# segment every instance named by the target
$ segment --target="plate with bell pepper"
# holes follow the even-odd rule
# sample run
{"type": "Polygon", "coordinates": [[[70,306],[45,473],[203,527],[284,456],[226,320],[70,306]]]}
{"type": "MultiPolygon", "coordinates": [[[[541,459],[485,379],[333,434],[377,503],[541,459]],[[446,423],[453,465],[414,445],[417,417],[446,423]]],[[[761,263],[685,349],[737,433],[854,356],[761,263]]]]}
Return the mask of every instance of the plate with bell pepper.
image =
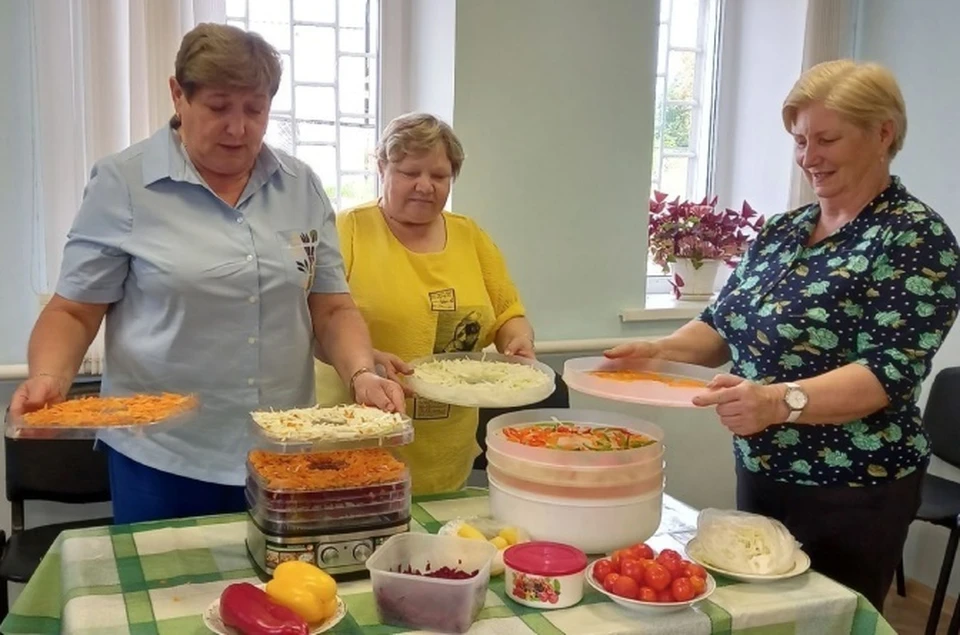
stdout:
{"type": "Polygon", "coordinates": [[[248,582],[240,582],[229,585],[217,600],[209,605],[203,615],[203,621],[211,631],[220,635],[314,635],[327,631],[341,621],[347,612],[346,605],[337,594],[337,585],[331,576],[314,565],[305,562],[291,561],[277,565],[272,579],[266,584],[255,585],[248,582]]]}

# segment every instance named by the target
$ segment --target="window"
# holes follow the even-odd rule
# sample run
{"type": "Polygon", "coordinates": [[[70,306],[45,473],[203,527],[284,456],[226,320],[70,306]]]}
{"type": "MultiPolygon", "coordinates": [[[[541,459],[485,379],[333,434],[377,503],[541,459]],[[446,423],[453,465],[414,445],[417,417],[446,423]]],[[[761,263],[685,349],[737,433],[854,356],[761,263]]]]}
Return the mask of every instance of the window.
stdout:
{"type": "MultiPolygon", "coordinates": [[[[672,198],[701,199],[712,190],[712,155],[720,11],[721,0],[660,0],[660,20],[658,46],[651,191],[665,192],[672,198]]],[[[666,293],[670,291],[669,282],[658,265],[649,260],[647,293],[666,293]]]]}
{"type": "Polygon", "coordinates": [[[227,23],[260,34],[281,53],[283,74],[279,90],[273,101],[266,142],[305,161],[319,176],[335,210],[341,210],[375,198],[378,190],[376,167],[373,156],[379,128],[380,0],[226,0],[227,23]]]}

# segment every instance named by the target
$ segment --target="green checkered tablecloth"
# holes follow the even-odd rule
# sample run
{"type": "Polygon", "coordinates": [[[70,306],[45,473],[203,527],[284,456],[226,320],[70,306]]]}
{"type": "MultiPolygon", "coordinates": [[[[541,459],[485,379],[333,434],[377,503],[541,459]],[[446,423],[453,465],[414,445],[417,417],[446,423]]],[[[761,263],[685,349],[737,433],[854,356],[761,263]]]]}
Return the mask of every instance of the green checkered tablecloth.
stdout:
{"type": "MultiPolygon", "coordinates": [[[[2,634],[61,633],[84,635],[186,635],[208,633],[199,615],[229,582],[256,578],[244,548],[245,526],[243,514],[69,531],[60,536],[0,627],[2,634]]],[[[719,578],[716,593],[690,610],[658,616],[628,612],[589,587],[581,604],[567,609],[542,612],[515,604],[506,597],[502,577],[492,579],[485,606],[470,633],[559,635],[578,633],[622,634],[698,633],[823,635],[846,633],[865,635],[895,633],[864,598],[813,571],[798,578],[765,585],[742,584],[719,578]]],[[[489,514],[486,490],[468,489],[453,495],[417,498],[412,508],[413,530],[435,532],[448,519],[489,514]]],[[[363,633],[388,635],[404,630],[379,624],[368,578],[339,585],[350,614],[329,633],[336,635],[363,633]]],[[[663,521],[656,536],[649,541],[655,549],[680,548],[692,537],[696,511],[665,496],[663,521]]]]}

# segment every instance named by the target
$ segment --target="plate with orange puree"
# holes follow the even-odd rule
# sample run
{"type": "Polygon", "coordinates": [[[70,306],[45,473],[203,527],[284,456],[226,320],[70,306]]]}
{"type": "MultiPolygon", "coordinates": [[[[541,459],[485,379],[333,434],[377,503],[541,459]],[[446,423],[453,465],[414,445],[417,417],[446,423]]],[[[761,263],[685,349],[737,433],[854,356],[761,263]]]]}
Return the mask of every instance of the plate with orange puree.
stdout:
{"type": "Polygon", "coordinates": [[[570,389],[585,394],[615,401],[667,407],[694,407],[692,401],[693,397],[708,391],[707,384],[718,374],[717,370],[699,366],[659,360],[611,360],[604,357],[589,357],[568,360],[564,365],[563,379],[570,389]]]}
{"type": "Polygon", "coordinates": [[[18,418],[7,417],[6,436],[14,438],[93,438],[99,431],[107,429],[146,430],[157,431],[185,423],[198,408],[197,396],[171,393],[121,395],[119,396],[88,396],[72,399],[27,413],[18,418]]]}

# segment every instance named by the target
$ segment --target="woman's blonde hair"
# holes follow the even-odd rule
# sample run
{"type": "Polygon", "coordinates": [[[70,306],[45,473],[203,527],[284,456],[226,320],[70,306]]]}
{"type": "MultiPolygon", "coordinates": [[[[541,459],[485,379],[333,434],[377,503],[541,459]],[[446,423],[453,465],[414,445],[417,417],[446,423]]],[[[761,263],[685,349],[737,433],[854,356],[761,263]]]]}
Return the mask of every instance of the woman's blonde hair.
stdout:
{"type": "Polygon", "coordinates": [[[381,168],[388,162],[399,162],[409,155],[417,155],[434,150],[441,143],[451,164],[452,175],[455,179],[459,174],[465,159],[464,151],[460,141],[449,124],[428,113],[409,113],[400,116],[391,121],[384,130],[376,150],[376,158],[381,168]]]}
{"type": "MultiPolygon", "coordinates": [[[[183,37],[175,62],[175,77],[189,101],[200,88],[213,87],[240,90],[262,91],[273,98],[278,91],[282,72],[281,58],[277,50],[258,34],[227,25],[210,23],[203,23],[194,28],[183,37]]],[[[179,126],[179,120],[175,115],[170,125],[175,128],[179,126]]]]}
{"type": "Polygon", "coordinates": [[[889,150],[891,160],[903,146],[907,128],[907,120],[904,100],[896,79],[888,69],[876,63],[860,63],[850,60],[836,60],[821,63],[804,72],[794,85],[784,101],[782,108],[782,118],[785,127],[789,133],[800,109],[814,102],[820,102],[853,123],[865,129],[875,127],[888,120],[892,120],[896,129],[889,150]]]}

